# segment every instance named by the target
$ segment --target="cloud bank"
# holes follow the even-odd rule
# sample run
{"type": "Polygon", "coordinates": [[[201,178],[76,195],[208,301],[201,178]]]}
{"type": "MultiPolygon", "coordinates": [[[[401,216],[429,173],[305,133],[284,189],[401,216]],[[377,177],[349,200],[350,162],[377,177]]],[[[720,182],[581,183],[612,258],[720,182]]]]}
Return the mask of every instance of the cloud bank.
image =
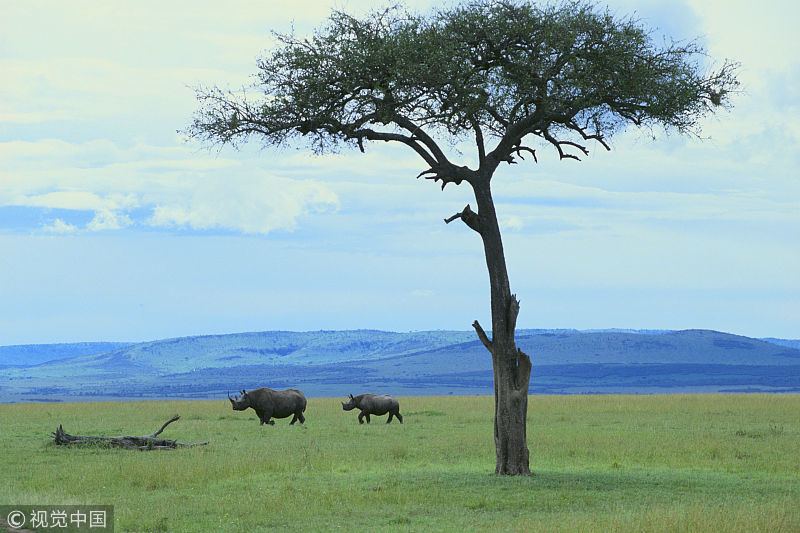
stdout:
{"type": "MultiPolygon", "coordinates": [[[[179,137],[197,106],[191,86],[214,84],[235,89],[251,82],[256,57],[275,43],[269,30],[304,34],[323,23],[332,7],[360,13],[375,5],[367,0],[272,2],[100,2],[48,0],[34,3],[0,0],[0,17],[5,23],[0,41],[0,250],[0,343],[76,340],[145,340],[166,336],[263,329],[376,328],[390,329],[467,328],[476,317],[486,321],[486,274],[479,239],[462,225],[442,222],[474,200],[466,187],[439,187],[413,177],[426,168],[414,153],[382,144],[366,144],[367,153],[347,152],[319,158],[296,150],[223,149],[212,153],[179,137]]],[[[680,39],[699,37],[716,62],[728,57],[742,62],[743,93],[734,96],[735,108],[705,122],[703,140],[632,131],[616,136],[611,153],[596,147],[584,162],[561,161],[543,145],[538,161],[500,168],[493,184],[513,286],[523,303],[520,327],[633,328],[709,327],[752,335],[796,337],[800,314],[800,255],[796,244],[800,235],[800,61],[795,53],[799,3],[786,0],[760,2],[609,0],[611,11],[620,15],[632,13],[656,31],[680,39]]],[[[451,153],[458,164],[475,162],[469,145],[456,145],[451,153]]],[[[429,0],[413,0],[411,6],[423,11],[437,4],[429,0]]]]}

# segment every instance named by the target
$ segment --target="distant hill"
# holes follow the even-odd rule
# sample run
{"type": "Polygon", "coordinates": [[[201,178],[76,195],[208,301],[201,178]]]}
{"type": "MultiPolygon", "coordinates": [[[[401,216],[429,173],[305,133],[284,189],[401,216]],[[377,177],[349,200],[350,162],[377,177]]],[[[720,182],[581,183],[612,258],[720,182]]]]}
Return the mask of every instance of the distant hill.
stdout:
{"type": "MultiPolygon", "coordinates": [[[[0,401],[137,398],[191,398],[224,397],[226,391],[262,386],[302,388],[308,396],[336,396],[370,390],[399,394],[492,394],[491,356],[471,331],[433,331],[402,333],[368,330],[301,332],[275,331],[178,338],[136,344],[88,343],[75,356],[25,367],[7,367],[0,375],[0,401]]],[[[533,358],[532,393],[651,392],[716,392],[735,391],[800,392],[800,349],[771,342],[707,330],[632,332],[624,330],[585,332],[570,330],[518,330],[516,344],[533,358]]]]}
{"type": "Polygon", "coordinates": [[[781,339],[775,338],[764,338],[760,339],[770,343],[797,349],[800,349],[800,340],[781,339]]]}
{"type": "Polygon", "coordinates": [[[70,358],[78,356],[96,354],[126,348],[134,343],[108,342],[82,342],[80,343],[38,344],[0,346],[0,368],[11,366],[30,366],[56,360],[70,358]]]}

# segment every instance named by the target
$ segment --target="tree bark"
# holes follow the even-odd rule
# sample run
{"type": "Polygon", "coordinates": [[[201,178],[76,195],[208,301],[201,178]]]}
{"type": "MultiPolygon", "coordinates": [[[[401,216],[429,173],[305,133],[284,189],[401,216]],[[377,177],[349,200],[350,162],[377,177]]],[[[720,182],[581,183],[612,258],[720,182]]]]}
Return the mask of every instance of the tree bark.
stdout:
{"type": "Polygon", "coordinates": [[[494,432],[496,451],[496,475],[529,475],[530,471],[526,432],[528,392],[531,369],[531,359],[515,346],[515,329],[520,304],[511,292],[499,226],[493,202],[488,178],[473,183],[478,209],[478,231],[482,238],[490,281],[491,293],[492,339],[488,339],[477,321],[473,324],[480,339],[491,353],[493,364],[495,407],[494,432]]]}

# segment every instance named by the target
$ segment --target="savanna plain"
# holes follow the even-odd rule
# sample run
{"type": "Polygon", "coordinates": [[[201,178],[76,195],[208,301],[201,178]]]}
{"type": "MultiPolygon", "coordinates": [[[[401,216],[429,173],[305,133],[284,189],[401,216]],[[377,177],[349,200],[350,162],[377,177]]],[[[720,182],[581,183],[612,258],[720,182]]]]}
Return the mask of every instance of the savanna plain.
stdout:
{"type": "Polygon", "coordinates": [[[399,397],[405,424],[385,424],[386,417],[373,417],[371,425],[358,425],[355,412],[343,412],[338,399],[310,398],[304,426],[277,419],[275,426],[260,426],[254,411],[233,412],[226,398],[215,401],[1,404],[0,504],[74,505],[115,505],[115,531],[325,531],[334,530],[365,531],[800,531],[800,395],[752,395],[568,396],[530,396],[528,434],[533,476],[512,478],[494,476],[493,398],[484,396],[399,397]],[[56,446],[49,435],[60,424],[73,435],[147,435],[177,413],[182,417],[158,436],[185,442],[211,441],[205,447],[136,451],[95,446],[56,446]]]}

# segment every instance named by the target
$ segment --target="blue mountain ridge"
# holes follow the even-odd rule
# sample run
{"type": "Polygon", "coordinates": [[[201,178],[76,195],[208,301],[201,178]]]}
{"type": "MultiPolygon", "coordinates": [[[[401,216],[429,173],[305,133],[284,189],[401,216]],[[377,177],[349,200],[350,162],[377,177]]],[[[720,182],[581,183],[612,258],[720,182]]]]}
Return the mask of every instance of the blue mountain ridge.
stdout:
{"type": "MultiPolygon", "coordinates": [[[[338,396],[367,390],[397,394],[492,394],[491,357],[472,331],[427,331],[403,333],[369,330],[301,332],[273,331],[188,337],[140,343],[97,344],[83,343],[74,346],[76,355],[22,367],[6,366],[0,374],[0,402],[149,398],[222,398],[228,390],[269,386],[274,388],[299,387],[309,396],[338,396]],[[89,353],[96,347],[102,353],[89,353]]],[[[517,330],[517,345],[533,358],[531,393],[571,394],[578,393],[735,392],[800,392],[800,350],[789,345],[707,330],[633,332],[629,330],[582,331],[570,330],[517,330]]],[[[26,353],[19,347],[0,347],[0,367],[8,364],[5,353],[26,353]]],[[[59,354],[68,355],[68,345],[59,345],[59,354]]],[[[44,350],[50,355],[28,359],[36,362],[57,352],[44,350]]]]}
{"type": "Polygon", "coordinates": [[[33,344],[0,346],[0,369],[11,366],[30,366],[52,361],[84,355],[96,354],[125,348],[135,344],[128,342],[81,342],[75,343],[33,344]]]}

